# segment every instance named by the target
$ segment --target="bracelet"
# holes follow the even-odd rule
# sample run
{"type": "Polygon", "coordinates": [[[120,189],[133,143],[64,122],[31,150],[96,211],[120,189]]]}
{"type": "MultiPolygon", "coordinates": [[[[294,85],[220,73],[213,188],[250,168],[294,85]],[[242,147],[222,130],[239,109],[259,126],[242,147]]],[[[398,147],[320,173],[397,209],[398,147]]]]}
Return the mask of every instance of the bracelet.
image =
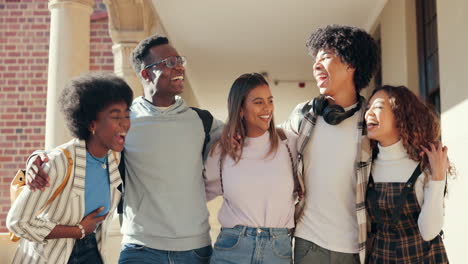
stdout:
{"type": "Polygon", "coordinates": [[[83,239],[85,236],[85,230],[81,224],[77,224],[76,226],[80,229],[81,233],[81,235],[80,239],[83,239]]]}

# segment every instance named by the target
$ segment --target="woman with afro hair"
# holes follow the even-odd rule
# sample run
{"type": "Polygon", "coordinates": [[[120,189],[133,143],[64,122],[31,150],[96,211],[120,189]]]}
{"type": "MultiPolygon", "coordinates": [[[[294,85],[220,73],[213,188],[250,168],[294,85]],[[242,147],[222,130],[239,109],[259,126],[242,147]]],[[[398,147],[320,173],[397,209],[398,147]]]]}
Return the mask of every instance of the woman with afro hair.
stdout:
{"type": "MultiPolygon", "coordinates": [[[[93,73],[80,76],[70,81],[62,92],[59,103],[69,129],[74,139],[48,152],[48,162],[42,164],[42,168],[49,176],[49,187],[35,192],[29,185],[23,189],[13,204],[7,216],[7,226],[12,233],[22,238],[12,263],[52,263],[56,264],[73,263],[105,263],[104,252],[107,231],[115,209],[122,195],[117,188],[121,183],[118,165],[125,140],[125,136],[130,127],[129,109],[133,96],[131,88],[120,78],[112,74],[93,73]]],[[[30,168],[37,171],[38,167],[30,168]]]]}
{"type": "Polygon", "coordinates": [[[366,196],[366,207],[371,220],[371,228],[368,233],[367,248],[367,263],[377,263],[381,264],[390,263],[449,263],[441,236],[442,232],[444,200],[446,185],[446,173],[453,173],[447,155],[447,147],[440,142],[440,126],[438,116],[407,88],[402,86],[397,87],[389,85],[374,89],[365,116],[367,126],[368,136],[371,140],[374,158],[366,196]]]}

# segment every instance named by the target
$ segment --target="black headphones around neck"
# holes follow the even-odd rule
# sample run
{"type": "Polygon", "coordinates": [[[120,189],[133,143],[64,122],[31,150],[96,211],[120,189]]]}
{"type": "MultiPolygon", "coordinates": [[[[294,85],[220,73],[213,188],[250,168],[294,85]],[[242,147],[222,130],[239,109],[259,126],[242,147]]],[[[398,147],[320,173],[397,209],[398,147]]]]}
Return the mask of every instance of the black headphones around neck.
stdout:
{"type": "Polygon", "coordinates": [[[312,109],[315,114],[322,116],[327,123],[331,125],[336,125],[340,123],[346,119],[350,117],[355,113],[361,108],[362,101],[362,97],[358,96],[358,101],[357,105],[353,108],[347,111],[343,110],[345,109],[339,105],[335,104],[329,104],[329,103],[325,95],[321,95],[313,99],[312,104],[312,109]]]}

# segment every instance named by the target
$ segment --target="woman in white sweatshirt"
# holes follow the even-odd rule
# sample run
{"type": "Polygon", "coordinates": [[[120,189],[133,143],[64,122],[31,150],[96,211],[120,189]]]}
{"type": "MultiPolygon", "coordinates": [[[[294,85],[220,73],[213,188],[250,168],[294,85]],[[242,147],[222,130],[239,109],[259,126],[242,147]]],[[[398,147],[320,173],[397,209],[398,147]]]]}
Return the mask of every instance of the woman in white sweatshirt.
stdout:
{"type": "Polygon", "coordinates": [[[443,209],[446,181],[446,173],[450,168],[447,153],[447,147],[442,145],[439,140],[440,134],[440,125],[437,115],[406,87],[384,86],[373,91],[365,117],[367,125],[368,136],[372,141],[374,158],[366,196],[366,205],[371,221],[372,228],[368,231],[367,250],[367,263],[449,263],[441,236],[441,231],[443,223],[443,209]]]}
{"type": "Polygon", "coordinates": [[[295,176],[296,136],[275,128],[273,117],[273,97],[267,82],[259,73],[241,75],[233,84],[230,91],[228,101],[228,117],[224,130],[220,139],[212,150],[205,164],[205,180],[207,200],[211,200],[217,196],[223,195],[224,201],[218,216],[222,229],[216,241],[210,263],[292,263],[291,230],[294,226],[294,210],[296,178],[295,176]],[[235,148],[232,144],[235,135],[241,135],[237,140],[240,144],[240,148],[235,148]]]}

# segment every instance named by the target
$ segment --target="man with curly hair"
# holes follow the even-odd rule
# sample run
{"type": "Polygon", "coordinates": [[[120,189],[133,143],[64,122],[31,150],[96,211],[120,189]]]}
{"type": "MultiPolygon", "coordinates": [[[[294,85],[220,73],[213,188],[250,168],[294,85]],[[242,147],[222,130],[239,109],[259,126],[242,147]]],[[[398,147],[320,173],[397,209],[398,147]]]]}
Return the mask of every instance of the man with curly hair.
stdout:
{"type": "Polygon", "coordinates": [[[362,29],[346,26],[330,25],[314,31],[308,40],[306,45],[314,59],[313,73],[320,91],[320,96],[298,105],[283,126],[299,135],[297,148],[299,154],[298,172],[303,177],[305,190],[303,212],[297,220],[295,235],[295,263],[363,263],[365,255],[366,221],[364,195],[370,170],[371,158],[369,140],[365,135],[364,122],[365,103],[359,92],[368,85],[377,67],[379,59],[377,47],[371,36],[362,29]]]}

